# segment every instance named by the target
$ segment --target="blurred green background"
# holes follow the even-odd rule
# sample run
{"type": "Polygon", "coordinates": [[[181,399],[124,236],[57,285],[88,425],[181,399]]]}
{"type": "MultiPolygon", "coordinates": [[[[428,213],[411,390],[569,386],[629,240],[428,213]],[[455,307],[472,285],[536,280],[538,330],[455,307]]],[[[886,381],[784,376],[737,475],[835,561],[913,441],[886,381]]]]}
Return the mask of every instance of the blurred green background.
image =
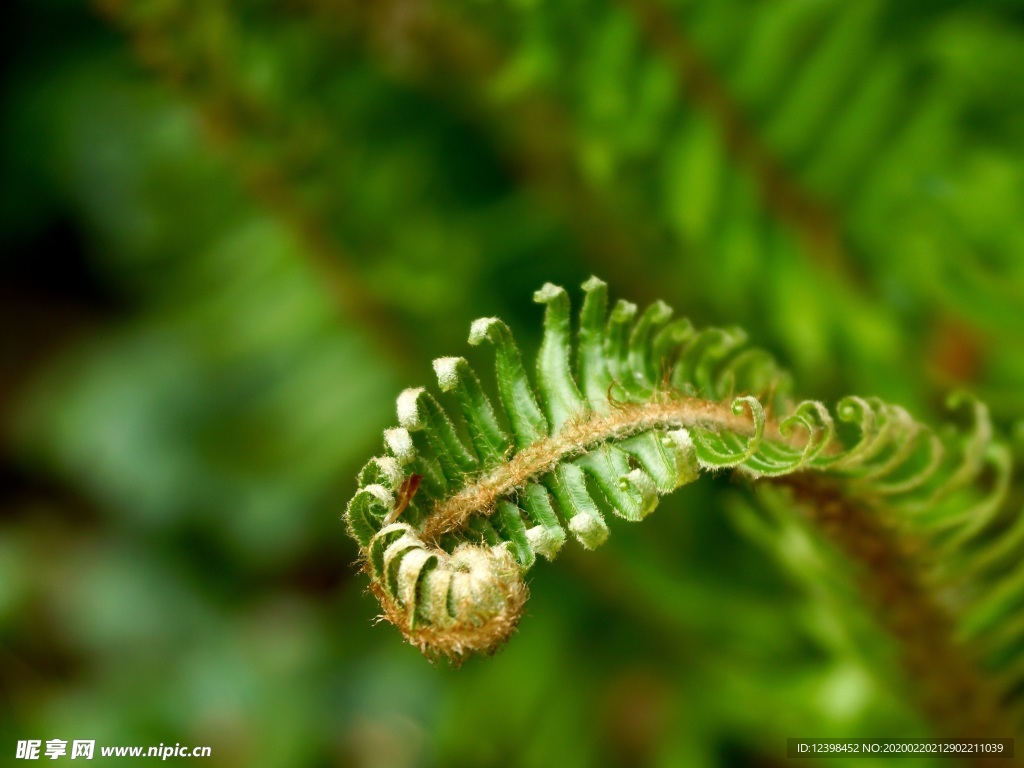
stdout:
{"type": "Polygon", "coordinates": [[[843,568],[817,560],[801,528],[759,547],[750,491],[722,476],[679,491],[644,526],[615,525],[609,545],[583,557],[576,548],[530,574],[533,596],[518,634],[502,654],[454,669],[428,664],[388,626],[372,626],[377,607],[353,564],[357,550],[339,521],[359,467],[378,450],[401,388],[433,382],[432,358],[466,353],[469,321],[495,313],[510,323],[527,352],[536,348],[541,314],[529,297],[546,280],[573,288],[594,273],[632,301],[665,300],[700,324],[739,325],[793,371],[798,394],[832,402],[846,393],[882,395],[937,423],[948,391],[965,386],[989,402],[999,429],[1012,434],[1024,403],[1024,2],[836,0],[251,0],[18,0],[4,23],[0,185],[0,753],[11,759],[17,739],[95,739],[98,743],[211,745],[210,766],[782,766],[786,736],[912,736],[929,734],[889,669],[892,647],[843,594],[843,568]]]}

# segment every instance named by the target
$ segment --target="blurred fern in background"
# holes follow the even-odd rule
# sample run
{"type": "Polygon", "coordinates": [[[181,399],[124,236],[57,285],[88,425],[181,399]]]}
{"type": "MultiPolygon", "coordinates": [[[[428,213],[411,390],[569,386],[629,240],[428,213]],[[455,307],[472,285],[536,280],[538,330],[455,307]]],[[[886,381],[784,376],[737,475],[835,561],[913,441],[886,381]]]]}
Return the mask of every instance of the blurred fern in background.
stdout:
{"type": "MultiPolygon", "coordinates": [[[[23,738],[87,738],[110,744],[208,743],[215,765],[293,766],[540,765],[779,765],[786,736],[923,736],[932,733],[894,673],[896,648],[857,595],[852,567],[839,557],[823,559],[795,519],[765,547],[757,522],[778,506],[724,477],[681,488],[642,527],[617,526],[614,547],[535,571],[529,619],[503,654],[453,670],[428,665],[393,632],[372,629],[375,608],[352,564],[358,552],[337,520],[404,387],[431,381],[431,359],[464,352],[469,320],[499,314],[528,351],[539,347],[541,325],[529,295],[546,281],[575,286],[596,272],[620,295],[644,304],[660,297],[701,325],[739,325],[794,373],[801,395],[832,402],[849,393],[876,394],[938,424],[948,392],[966,387],[989,405],[996,431],[1024,450],[1024,5],[1010,0],[952,3],[797,0],[338,1],[43,0],[16,3],[3,35],[0,334],[0,750],[23,738]]],[[[1016,592],[1004,609],[1009,632],[1024,609],[1016,592]]],[[[1023,507],[1020,473],[1011,478],[1008,505],[1023,507]]]]}

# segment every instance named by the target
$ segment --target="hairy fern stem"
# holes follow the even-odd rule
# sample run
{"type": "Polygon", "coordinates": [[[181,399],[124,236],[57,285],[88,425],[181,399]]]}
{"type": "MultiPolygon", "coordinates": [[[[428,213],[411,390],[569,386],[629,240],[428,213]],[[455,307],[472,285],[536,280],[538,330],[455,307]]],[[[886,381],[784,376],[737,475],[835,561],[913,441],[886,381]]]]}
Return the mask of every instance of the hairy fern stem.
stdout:
{"type": "Polygon", "coordinates": [[[981,654],[978,649],[957,641],[956,618],[937,602],[919,555],[924,544],[894,524],[887,524],[870,502],[823,478],[807,475],[797,475],[773,480],[791,490],[795,501],[805,512],[812,525],[857,565],[858,588],[881,626],[897,641],[906,688],[919,708],[942,734],[957,737],[979,737],[1015,733],[1015,726],[1003,710],[998,689],[981,672],[981,654]]]}
{"type": "MultiPolygon", "coordinates": [[[[751,416],[737,414],[730,403],[708,401],[694,397],[665,394],[649,403],[615,403],[608,414],[589,413],[566,423],[556,435],[542,439],[520,452],[489,474],[471,483],[458,493],[438,504],[425,523],[423,533],[428,540],[437,541],[441,535],[463,529],[473,514],[492,514],[498,500],[523,488],[527,482],[555,469],[561,462],[584,454],[609,440],[622,439],[653,430],[669,430],[699,427],[714,430],[725,430],[742,435],[753,435],[756,428],[751,416]]],[[[766,421],[766,431],[778,435],[778,423],[766,421]]]]}

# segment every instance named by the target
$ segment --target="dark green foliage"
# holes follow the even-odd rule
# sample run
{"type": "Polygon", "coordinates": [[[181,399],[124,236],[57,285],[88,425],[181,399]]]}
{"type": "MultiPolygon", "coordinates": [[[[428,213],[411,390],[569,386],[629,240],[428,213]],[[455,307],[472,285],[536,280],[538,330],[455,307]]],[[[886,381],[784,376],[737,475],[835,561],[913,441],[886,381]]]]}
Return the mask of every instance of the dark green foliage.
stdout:
{"type": "MultiPolygon", "coordinates": [[[[463,538],[508,546],[514,563],[562,553],[562,563],[530,570],[530,612],[504,653],[455,671],[428,666],[392,632],[372,627],[373,603],[351,566],[359,548],[339,531],[338,512],[360,487],[404,483],[389,462],[367,465],[403,385],[425,381],[437,354],[467,355],[439,367],[459,374],[416,402],[431,428],[412,434],[415,450],[434,459],[399,523],[421,520],[426,505],[572,419],[577,404],[634,403],[676,388],[758,398],[768,425],[793,413],[822,440],[830,433],[825,412],[790,400],[791,391],[830,404],[836,440],[854,447],[865,424],[864,476],[842,482],[923,536],[929,594],[958,617],[957,631],[1010,709],[1020,704],[1022,491],[1019,474],[1024,394],[1023,80],[1024,36],[1016,3],[843,3],[836,0],[689,0],[685,2],[327,1],[43,0],[15,3],[4,44],[0,293],[0,507],[0,732],[5,750],[18,739],[87,736],[113,743],[210,743],[218,765],[707,765],[778,760],[783,736],[925,735],[930,727],[907,689],[903,639],[872,605],[850,554],[791,488],[751,493],[728,473],[677,489],[641,527],[612,521],[606,493],[638,518],[677,481],[668,447],[647,433],[615,441],[616,450],[563,464],[549,484],[530,482],[463,538]],[[576,332],[560,292],[543,295],[553,320],[543,332],[529,293],[546,282],[575,287],[596,273],[639,307],[592,296],[576,332]],[[502,393],[490,371],[495,354],[511,372],[517,363],[498,324],[466,349],[466,320],[499,314],[522,345],[525,376],[502,393]],[[610,529],[610,545],[582,557],[562,513],[569,507],[598,539],[610,529]],[[973,399],[946,410],[947,393],[963,389],[990,406],[992,438],[973,399]],[[685,347],[667,382],[660,362],[685,347]],[[694,321],[667,318],[660,298],[694,321]],[[502,700],[501,717],[479,702],[502,700]],[[548,376],[534,377],[538,349],[548,376]],[[792,387],[769,360],[793,372],[792,387]]],[[[798,455],[767,433],[748,457],[749,435],[708,434],[700,451],[764,474],[787,462],[827,463],[831,454],[798,455]]]]}

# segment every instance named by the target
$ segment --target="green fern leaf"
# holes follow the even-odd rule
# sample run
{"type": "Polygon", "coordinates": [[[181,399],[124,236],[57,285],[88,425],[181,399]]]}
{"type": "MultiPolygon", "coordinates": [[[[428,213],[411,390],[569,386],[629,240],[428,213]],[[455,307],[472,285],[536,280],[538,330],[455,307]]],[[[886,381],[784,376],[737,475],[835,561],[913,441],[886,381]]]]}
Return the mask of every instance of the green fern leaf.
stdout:
{"type": "MultiPolygon", "coordinates": [[[[960,633],[990,650],[991,668],[1016,670],[1010,685],[1020,685],[1022,625],[999,621],[1024,602],[1024,582],[1013,568],[1024,542],[1024,523],[1003,511],[1010,469],[1009,451],[993,440],[986,407],[965,394],[952,397],[949,404],[970,414],[971,428],[935,431],[913,419],[904,409],[873,398],[845,397],[832,412],[819,402],[791,400],[787,376],[765,352],[745,348],[745,335],[737,329],[694,329],[688,321],[671,320],[672,310],[659,301],[642,312],[623,300],[609,310],[606,284],[593,277],[585,283],[577,339],[573,343],[569,297],[563,289],[547,283],[533,298],[545,306],[544,331],[533,384],[509,328],[496,317],[473,322],[469,343],[494,347],[498,404],[493,404],[465,358],[441,357],[433,364],[440,388],[461,415],[455,419],[423,388],[408,389],[398,397],[399,427],[385,432],[385,454],[368,462],[345,515],[386,618],[425,653],[461,659],[473,652],[493,652],[515,630],[527,593],[522,574],[540,557],[554,559],[570,534],[587,549],[601,545],[609,535],[606,513],[637,522],[655,510],[660,497],[708,472],[730,468],[744,477],[798,483],[800,478],[816,478],[797,495],[814,495],[821,484],[934,547],[943,560],[928,571],[928,578],[959,588],[960,633]],[[1001,588],[979,598],[961,575],[980,583],[999,583],[1001,588]]],[[[859,543],[846,548],[857,556],[859,543]]]]}

